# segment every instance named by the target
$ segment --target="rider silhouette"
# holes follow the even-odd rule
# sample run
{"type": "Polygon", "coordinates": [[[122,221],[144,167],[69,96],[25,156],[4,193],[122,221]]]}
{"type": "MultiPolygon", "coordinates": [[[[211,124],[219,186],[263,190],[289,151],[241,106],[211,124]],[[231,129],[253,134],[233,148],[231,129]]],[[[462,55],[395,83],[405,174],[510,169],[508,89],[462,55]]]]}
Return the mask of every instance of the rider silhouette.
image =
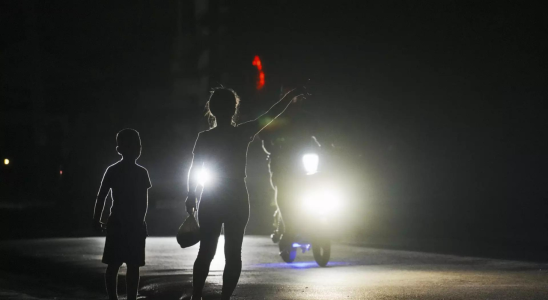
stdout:
{"type": "Polygon", "coordinates": [[[263,149],[268,156],[271,185],[275,192],[276,205],[283,223],[279,224],[272,237],[275,242],[281,237],[281,249],[287,248],[295,236],[295,232],[294,228],[298,219],[298,211],[297,204],[295,200],[295,193],[299,188],[297,179],[304,174],[304,170],[302,162],[302,155],[309,153],[317,153],[321,147],[315,136],[318,126],[312,114],[304,110],[302,102],[292,106],[285,114],[274,121],[269,127],[262,131],[259,135],[262,141],[263,149]]]}

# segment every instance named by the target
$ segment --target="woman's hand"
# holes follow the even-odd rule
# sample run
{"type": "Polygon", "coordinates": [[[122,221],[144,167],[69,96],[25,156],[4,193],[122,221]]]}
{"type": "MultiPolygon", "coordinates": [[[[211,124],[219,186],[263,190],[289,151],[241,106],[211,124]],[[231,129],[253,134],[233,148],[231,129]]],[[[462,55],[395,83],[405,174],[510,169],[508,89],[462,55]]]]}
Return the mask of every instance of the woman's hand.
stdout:
{"type": "Polygon", "coordinates": [[[185,202],[186,210],[188,214],[193,214],[196,210],[196,196],[192,194],[189,194],[185,202]]]}
{"type": "Polygon", "coordinates": [[[98,220],[94,219],[92,223],[92,227],[94,231],[98,233],[102,233],[105,232],[106,228],[106,224],[103,223],[98,220]]]}
{"type": "Polygon", "coordinates": [[[288,97],[291,98],[291,102],[295,103],[300,100],[302,99],[306,99],[306,96],[310,95],[307,91],[305,86],[300,86],[294,89],[293,89],[287,93],[284,97],[288,97]]]}

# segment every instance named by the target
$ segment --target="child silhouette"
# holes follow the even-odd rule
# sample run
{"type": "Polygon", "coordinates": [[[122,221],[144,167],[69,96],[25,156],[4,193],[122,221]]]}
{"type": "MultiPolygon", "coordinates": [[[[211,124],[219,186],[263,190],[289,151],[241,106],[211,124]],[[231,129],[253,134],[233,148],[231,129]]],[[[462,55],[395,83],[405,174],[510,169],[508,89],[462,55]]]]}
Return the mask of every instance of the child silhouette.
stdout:
{"type": "Polygon", "coordinates": [[[148,204],[148,190],[151,186],[148,171],[136,163],[141,153],[141,142],[138,131],[131,129],[123,129],[116,135],[117,145],[117,152],[122,156],[121,160],[107,168],[103,178],[94,209],[93,226],[96,231],[103,231],[101,220],[105,200],[110,191],[113,201],[108,219],[106,239],[102,262],[108,265],[105,276],[106,288],[110,300],[118,299],[117,292],[117,279],[120,266],[125,262],[127,267],[127,300],[133,300],[137,298],[139,279],[139,267],[145,265],[145,241],[148,234],[145,220],[148,204]]]}

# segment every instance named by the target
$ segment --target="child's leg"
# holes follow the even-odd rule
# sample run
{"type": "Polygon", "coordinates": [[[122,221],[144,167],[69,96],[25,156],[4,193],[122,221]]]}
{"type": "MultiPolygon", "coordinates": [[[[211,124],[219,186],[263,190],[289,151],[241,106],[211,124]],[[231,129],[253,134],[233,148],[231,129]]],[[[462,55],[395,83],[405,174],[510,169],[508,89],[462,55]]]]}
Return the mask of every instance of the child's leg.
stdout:
{"type": "Polygon", "coordinates": [[[136,300],[137,298],[138,289],[140,276],[139,273],[139,266],[137,265],[128,264],[127,267],[126,279],[127,297],[128,300],[136,300]]]}
{"type": "Polygon", "coordinates": [[[109,264],[106,271],[105,276],[105,280],[106,288],[109,299],[110,300],[118,300],[117,290],[118,272],[121,265],[122,264],[109,264]]]}

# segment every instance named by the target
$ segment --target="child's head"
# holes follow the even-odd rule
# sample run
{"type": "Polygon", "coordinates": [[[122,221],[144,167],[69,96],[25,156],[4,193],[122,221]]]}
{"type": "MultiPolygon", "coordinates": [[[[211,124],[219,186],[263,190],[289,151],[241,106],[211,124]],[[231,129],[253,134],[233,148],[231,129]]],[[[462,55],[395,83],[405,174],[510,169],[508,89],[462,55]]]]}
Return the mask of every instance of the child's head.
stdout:
{"type": "Polygon", "coordinates": [[[139,158],[141,154],[141,142],[139,134],[136,130],[128,128],[119,131],[116,137],[117,145],[116,151],[126,159],[135,160],[139,158]]]}
{"type": "MultiPolygon", "coordinates": [[[[217,124],[227,125],[230,123],[235,126],[235,120],[238,116],[239,108],[239,104],[240,100],[237,94],[231,89],[220,87],[222,88],[215,88],[212,92],[208,102],[207,101],[206,108],[208,117],[214,118],[217,124]]],[[[209,124],[213,126],[214,128],[213,124],[209,124]]]]}

